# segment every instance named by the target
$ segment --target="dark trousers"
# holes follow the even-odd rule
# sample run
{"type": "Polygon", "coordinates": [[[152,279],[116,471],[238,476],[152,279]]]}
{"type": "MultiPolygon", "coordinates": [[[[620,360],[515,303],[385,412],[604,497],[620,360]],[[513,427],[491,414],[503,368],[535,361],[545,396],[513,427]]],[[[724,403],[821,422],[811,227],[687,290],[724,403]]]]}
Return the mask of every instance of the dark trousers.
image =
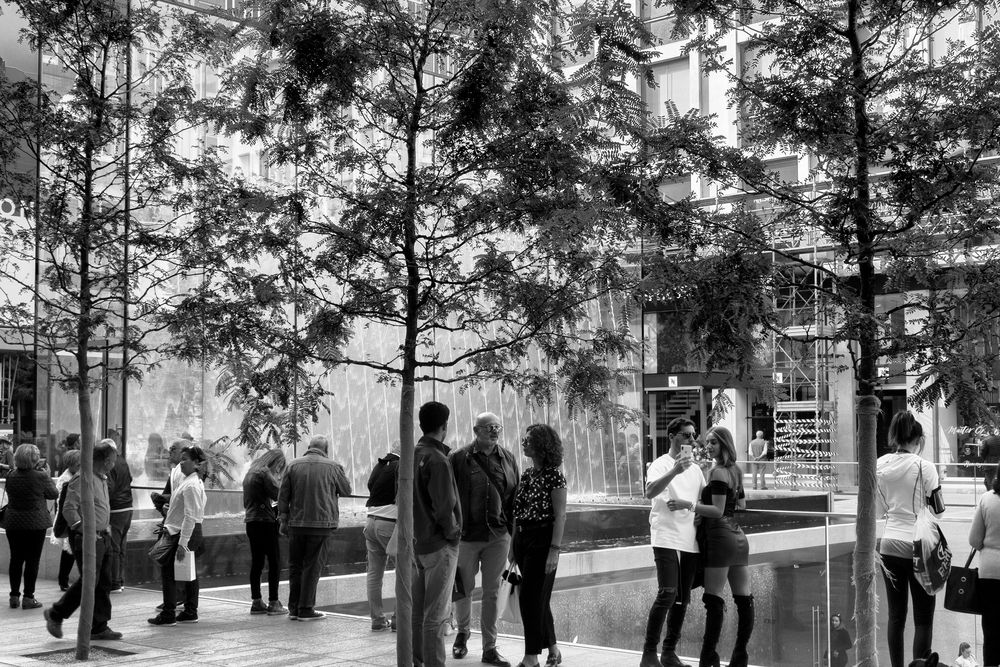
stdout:
{"type": "MultiPolygon", "coordinates": [[[[111,548],[110,539],[106,533],[96,537],[96,565],[97,573],[95,589],[95,597],[91,631],[96,634],[106,630],[111,616],[111,602],[110,597],[112,570],[111,548]]],[[[52,607],[50,613],[53,619],[60,621],[67,619],[79,608],[82,592],[82,575],[70,587],[52,607]]],[[[81,573],[83,569],[82,535],[74,530],[70,536],[73,552],[78,567],[81,573]]]]}
{"type": "Polygon", "coordinates": [[[539,655],[543,649],[554,645],[557,641],[554,628],[554,623],[550,605],[550,600],[556,572],[545,573],[545,565],[550,551],[553,527],[550,523],[536,527],[518,526],[514,541],[514,555],[522,577],[519,595],[519,603],[524,629],[525,655],[539,655]]]}
{"type": "Polygon", "coordinates": [[[127,535],[132,522],[133,510],[110,513],[110,534],[112,546],[113,563],[112,568],[112,589],[121,588],[124,584],[124,572],[126,560],[127,535]]]}
{"type": "Polygon", "coordinates": [[[1000,604],[996,604],[1000,597],[1000,579],[979,578],[978,589],[980,599],[984,601],[981,623],[983,632],[983,653],[982,658],[984,666],[989,667],[1000,665],[1000,604]]]}
{"type": "Polygon", "coordinates": [[[912,559],[882,555],[885,570],[883,576],[885,582],[889,613],[887,635],[891,667],[905,667],[908,663],[904,659],[904,631],[908,609],[908,601],[912,596],[913,604],[914,634],[912,659],[923,658],[930,651],[933,634],[933,623],[936,598],[926,593],[914,576],[912,559]]]}
{"type": "Polygon", "coordinates": [[[245,523],[245,529],[248,537],[251,553],[250,582],[252,599],[258,599],[262,598],[260,581],[266,558],[268,565],[268,579],[269,601],[278,601],[281,562],[280,555],[278,523],[258,521],[245,523]]]}
{"type": "Polygon", "coordinates": [[[60,561],[58,573],[58,582],[60,587],[64,589],[69,588],[69,577],[75,564],[75,560],[73,554],[62,549],[60,549],[60,561]]]}
{"type": "Polygon", "coordinates": [[[657,594],[649,613],[643,650],[645,652],[656,652],[664,623],[669,614],[679,613],[683,615],[690,600],[690,593],[698,563],[698,554],[659,547],[653,547],[654,558],[657,574],[657,594]],[[680,605],[680,609],[673,608],[680,605]]]}
{"type": "MultiPolygon", "coordinates": [[[[162,615],[167,618],[174,618],[176,610],[179,584],[183,591],[184,611],[190,614],[197,614],[200,590],[200,586],[197,575],[194,581],[177,582],[174,573],[174,563],[176,559],[177,545],[171,551],[169,560],[161,566],[161,583],[163,599],[163,606],[162,615]]],[[[194,551],[189,551],[185,554],[185,558],[196,557],[194,551]]]]}
{"type": "Polygon", "coordinates": [[[39,565],[45,539],[46,530],[6,530],[10,553],[9,573],[10,587],[10,592],[12,596],[20,595],[23,571],[24,596],[33,598],[39,569],[39,565]]]}
{"type": "Polygon", "coordinates": [[[288,609],[291,614],[312,611],[315,605],[318,581],[326,565],[329,534],[298,534],[293,527],[289,535],[289,590],[288,609]]]}

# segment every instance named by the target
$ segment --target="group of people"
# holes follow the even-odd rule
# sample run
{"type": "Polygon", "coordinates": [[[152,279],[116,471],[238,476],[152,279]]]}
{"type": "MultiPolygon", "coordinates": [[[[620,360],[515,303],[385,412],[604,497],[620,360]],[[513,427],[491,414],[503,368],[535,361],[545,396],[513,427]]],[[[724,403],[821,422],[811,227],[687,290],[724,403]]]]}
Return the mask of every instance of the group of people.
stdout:
{"type": "MultiPolygon", "coordinates": [[[[82,484],[79,449],[68,449],[63,457],[66,468],[54,483],[47,462],[34,444],[23,443],[14,452],[5,485],[7,498],[6,533],[11,555],[9,570],[11,608],[34,609],[44,606],[34,595],[46,533],[54,523],[49,507],[50,501],[58,500],[55,519],[62,518],[66,527],[65,535],[54,539],[62,548],[58,579],[63,597],[44,612],[50,631],[61,636],[60,623],[79,607],[82,592],[79,578],[71,584],[69,578],[74,563],[82,568],[82,484]]],[[[110,438],[95,444],[93,456],[93,476],[94,510],[97,547],[98,586],[91,635],[98,639],[115,639],[121,636],[109,628],[111,592],[122,590],[123,582],[125,542],[132,515],[131,475],[117,454],[117,444],[110,438]]]]}
{"type": "Polygon", "coordinates": [[[706,619],[699,660],[700,667],[720,667],[718,645],[722,630],[726,604],[722,595],[728,581],[738,616],[736,639],[729,662],[730,667],[746,667],[749,659],[747,648],[754,626],[754,600],[750,586],[748,542],[735,518],[735,512],[745,506],[745,495],[733,437],[728,428],[717,426],[709,430],[703,441],[712,466],[704,471],[694,462],[693,449],[697,436],[695,424],[686,418],[676,418],[667,425],[669,451],[650,463],[644,495],[652,501],[650,515],[651,541],[657,576],[657,592],[648,616],[640,667],[685,667],[676,652],[696,576],[701,572],[706,619]],[[666,633],[661,642],[665,623],[666,633]]]}
{"type": "Polygon", "coordinates": [[[413,650],[415,666],[443,667],[446,657],[445,637],[449,628],[449,608],[455,591],[455,612],[458,629],[452,648],[452,657],[463,658],[468,654],[471,620],[471,598],[477,572],[482,571],[481,662],[502,667],[511,665],[496,649],[498,597],[503,570],[513,561],[521,574],[519,608],[524,630],[524,655],[517,667],[538,667],[543,649],[547,651],[546,667],[562,664],[550,603],[565,528],[567,485],[562,471],[563,445],[557,432],[545,423],[528,426],[520,442],[522,453],[533,465],[521,473],[515,455],[501,444],[503,428],[498,417],[488,411],[475,417],[472,442],[452,452],[445,443],[450,431],[450,409],[434,400],[421,406],[418,416],[422,436],[415,447],[414,474],[414,546],[416,566],[413,588],[413,650]]]}
{"type": "MultiPolygon", "coordinates": [[[[879,516],[887,516],[886,526],[877,546],[881,558],[889,615],[887,636],[891,667],[904,667],[904,635],[909,603],[913,605],[913,661],[931,654],[936,597],[925,590],[917,579],[913,567],[913,533],[918,514],[926,507],[937,517],[945,511],[936,467],[920,455],[925,443],[923,428],[910,411],[899,411],[892,417],[888,433],[891,452],[880,457],[877,463],[877,503],[879,516]]],[[[982,601],[983,658],[985,667],[997,667],[1000,663],[1000,606],[994,603],[1000,592],[1000,477],[993,475],[987,478],[987,490],[980,498],[974,512],[968,540],[971,547],[980,552],[979,575],[979,593],[982,601]]],[[[971,658],[968,645],[963,643],[958,656],[966,665],[971,658]]]]}

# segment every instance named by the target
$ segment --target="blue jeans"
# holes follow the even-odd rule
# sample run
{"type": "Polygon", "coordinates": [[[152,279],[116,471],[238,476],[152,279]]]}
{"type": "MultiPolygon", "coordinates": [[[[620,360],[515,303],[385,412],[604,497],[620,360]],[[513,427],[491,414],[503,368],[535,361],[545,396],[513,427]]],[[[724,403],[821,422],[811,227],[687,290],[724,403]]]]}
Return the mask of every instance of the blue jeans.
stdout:
{"type": "MultiPolygon", "coordinates": [[[[111,549],[110,536],[103,534],[96,538],[96,555],[95,559],[97,572],[91,632],[95,634],[108,629],[108,623],[111,617],[111,604],[110,597],[112,570],[111,549]]],[[[53,619],[60,621],[67,619],[79,608],[82,595],[82,575],[70,587],[57,602],[52,605],[50,612],[53,619]]],[[[82,534],[73,530],[70,534],[71,545],[78,567],[82,573],[82,534]]]]}
{"type": "Polygon", "coordinates": [[[112,589],[121,588],[124,584],[124,574],[126,559],[127,535],[131,525],[133,516],[133,510],[118,512],[111,512],[110,517],[110,534],[112,549],[112,589]]]}
{"type": "Polygon", "coordinates": [[[458,575],[461,580],[465,596],[455,601],[455,611],[458,631],[468,635],[470,631],[472,611],[472,594],[475,584],[476,575],[482,567],[482,596],[481,619],[482,647],[484,652],[496,648],[497,624],[497,601],[501,575],[507,560],[510,537],[505,531],[484,542],[461,542],[459,546],[458,565],[458,575]]]}
{"type": "Polygon", "coordinates": [[[387,546],[396,526],[396,522],[369,516],[363,534],[365,538],[367,553],[366,582],[371,621],[385,620],[383,604],[382,590],[384,573],[388,557],[387,546]]]}
{"type": "Polygon", "coordinates": [[[657,594],[649,613],[643,650],[645,652],[655,652],[662,632],[663,625],[669,614],[680,614],[682,619],[690,599],[690,592],[697,568],[698,554],[653,546],[654,558],[657,574],[657,594]],[[674,609],[675,605],[681,608],[674,609]]]}
{"type": "Polygon", "coordinates": [[[449,619],[449,610],[458,562],[458,544],[449,544],[429,554],[416,554],[413,587],[412,614],[413,656],[427,667],[445,667],[446,657],[444,639],[449,619]]]}

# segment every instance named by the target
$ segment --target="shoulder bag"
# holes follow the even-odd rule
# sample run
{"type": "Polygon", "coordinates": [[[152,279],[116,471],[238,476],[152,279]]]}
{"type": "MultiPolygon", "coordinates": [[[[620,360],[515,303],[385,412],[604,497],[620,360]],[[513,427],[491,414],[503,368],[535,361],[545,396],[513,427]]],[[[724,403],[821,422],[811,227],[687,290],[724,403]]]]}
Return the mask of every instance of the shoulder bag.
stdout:
{"type": "Polygon", "coordinates": [[[978,569],[969,567],[976,552],[974,548],[968,558],[964,567],[952,567],[947,581],[944,605],[946,609],[961,613],[980,614],[982,609],[977,589],[978,579],[978,569]]]}
{"type": "Polygon", "coordinates": [[[6,482],[4,488],[4,502],[2,506],[0,506],[0,529],[6,529],[7,522],[6,521],[7,506],[6,497],[6,482]]]}
{"type": "MultiPolygon", "coordinates": [[[[918,483],[920,490],[920,498],[925,499],[925,504],[918,512],[914,506],[916,518],[913,531],[913,571],[917,580],[928,595],[934,595],[946,585],[950,573],[952,555],[945,538],[926,503],[922,483],[922,465],[918,460],[918,483]]],[[[918,492],[915,486],[914,493],[918,492]]]]}

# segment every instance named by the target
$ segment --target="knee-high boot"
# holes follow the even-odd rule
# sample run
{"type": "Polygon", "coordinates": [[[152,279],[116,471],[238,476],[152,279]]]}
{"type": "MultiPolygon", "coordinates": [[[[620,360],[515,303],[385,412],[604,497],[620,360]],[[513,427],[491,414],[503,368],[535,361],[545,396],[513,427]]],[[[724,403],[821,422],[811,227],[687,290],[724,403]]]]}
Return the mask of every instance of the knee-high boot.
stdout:
{"type": "Polygon", "coordinates": [[[731,659],[728,667],[747,667],[749,658],[747,648],[754,626],[755,616],[754,599],[752,595],[746,596],[737,596],[733,596],[738,615],[738,619],[736,639],[731,659]]]}
{"type": "Polygon", "coordinates": [[[706,593],[702,597],[706,612],[705,628],[702,647],[700,655],[699,667],[720,667],[720,659],[716,649],[722,630],[725,608],[724,600],[718,596],[706,593]]]}
{"type": "Polygon", "coordinates": [[[687,605],[676,603],[671,608],[667,620],[667,629],[660,660],[663,667],[688,667],[676,656],[676,646],[679,641],[686,613],[687,605]]]}

